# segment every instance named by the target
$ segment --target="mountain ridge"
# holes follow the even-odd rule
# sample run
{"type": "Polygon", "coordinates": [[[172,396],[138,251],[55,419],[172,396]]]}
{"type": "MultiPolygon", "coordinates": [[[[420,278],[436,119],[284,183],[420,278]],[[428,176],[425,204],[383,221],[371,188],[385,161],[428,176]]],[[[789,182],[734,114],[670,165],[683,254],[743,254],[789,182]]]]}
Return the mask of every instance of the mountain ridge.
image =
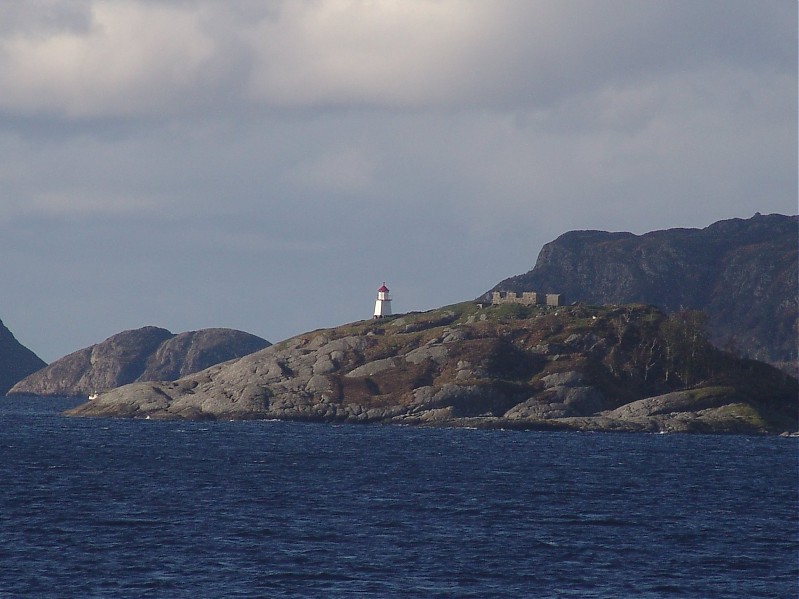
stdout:
{"type": "Polygon", "coordinates": [[[31,350],[20,343],[9,329],[0,320],[0,395],[3,395],[20,380],[48,365],[31,350]]]}
{"type": "Polygon", "coordinates": [[[563,294],[568,300],[596,304],[650,303],[670,312],[686,309],[701,310],[707,314],[710,339],[718,346],[782,367],[792,374],[797,374],[797,344],[799,305],[797,273],[799,216],[757,214],[749,219],[733,219],[718,221],[702,229],[679,228],[654,231],[638,235],[626,232],[572,231],[565,233],[542,248],[532,270],[503,280],[486,293],[487,298],[492,291],[537,291],[563,294]]]}
{"type": "Polygon", "coordinates": [[[221,362],[241,357],[270,345],[268,341],[246,332],[221,328],[204,329],[176,334],[160,327],[146,326],[115,334],[102,342],[71,353],[20,380],[7,391],[8,396],[24,394],[57,396],[85,396],[138,381],[161,380],[173,380],[221,362]]]}

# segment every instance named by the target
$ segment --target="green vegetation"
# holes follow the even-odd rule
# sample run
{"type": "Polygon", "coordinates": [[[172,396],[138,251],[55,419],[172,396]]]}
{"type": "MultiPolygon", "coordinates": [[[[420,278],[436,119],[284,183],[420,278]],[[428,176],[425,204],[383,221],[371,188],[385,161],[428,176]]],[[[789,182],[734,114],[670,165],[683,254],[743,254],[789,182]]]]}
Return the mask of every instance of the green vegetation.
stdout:
{"type": "Polygon", "coordinates": [[[769,426],[768,423],[754,407],[746,403],[731,403],[714,410],[714,417],[718,419],[733,419],[753,429],[768,430],[769,426]]]}

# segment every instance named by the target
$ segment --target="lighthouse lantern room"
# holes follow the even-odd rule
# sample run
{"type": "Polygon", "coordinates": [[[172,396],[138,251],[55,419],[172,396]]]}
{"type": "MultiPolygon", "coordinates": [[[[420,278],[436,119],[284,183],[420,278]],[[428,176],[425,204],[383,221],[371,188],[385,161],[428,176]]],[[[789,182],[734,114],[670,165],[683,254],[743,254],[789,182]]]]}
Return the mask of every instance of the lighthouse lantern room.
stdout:
{"type": "Polygon", "coordinates": [[[391,315],[391,300],[389,296],[389,290],[384,282],[378,290],[377,297],[375,305],[374,314],[375,319],[386,317],[391,315]]]}

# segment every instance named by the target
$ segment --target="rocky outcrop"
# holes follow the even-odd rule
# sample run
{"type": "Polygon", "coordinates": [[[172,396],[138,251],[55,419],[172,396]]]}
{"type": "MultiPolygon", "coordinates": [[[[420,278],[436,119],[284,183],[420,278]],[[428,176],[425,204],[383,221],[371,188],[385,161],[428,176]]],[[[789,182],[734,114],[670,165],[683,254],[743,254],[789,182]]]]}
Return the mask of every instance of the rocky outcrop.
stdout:
{"type": "Polygon", "coordinates": [[[710,339],[716,345],[784,368],[795,376],[797,371],[797,337],[799,333],[798,258],[799,216],[758,215],[752,218],[720,221],[703,229],[671,229],[639,235],[598,231],[575,231],[567,233],[543,247],[533,270],[500,282],[491,291],[534,291],[564,294],[568,302],[577,301],[592,304],[650,303],[670,312],[687,309],[702,310],[707,314],[710,339]]]}
{"type": "Polygon", "coordinates": [[[169,383],[141,382],[114,389],[68,412],[72,415],[153,418],[220,419],[272,419],[449,426],[502,427],[526,429],[735,432],[779,432],[796,431],[799,388],[795,379],[766,364],[740,359],[717,349],[657,309],[649,306],[622,306],[553,308],[511,305],[482,308],[468,302],[440,310],[354,324],[301,335],[232,362],[220,364],[169,383]]]}
{"type": "Polygon", "coordinates": [[[0,320],[0,395],[4,395],[13,385],[30,374],[46,366],[46,363],[33,352],[21,344],[7,327],[0,320]]]}
{"type": "Polygon", "coordinates": [[[20,381],[10,389],[9,394],[84,396],[138,381],[170,381],[204,369],[215,364],[243,356],[271,345],[268,341],[245,332],[228,329],[207,329],[183,333],[176,335],[165,329],[150,326],[117,334],[96,345],[72,353],[20,381]]]}

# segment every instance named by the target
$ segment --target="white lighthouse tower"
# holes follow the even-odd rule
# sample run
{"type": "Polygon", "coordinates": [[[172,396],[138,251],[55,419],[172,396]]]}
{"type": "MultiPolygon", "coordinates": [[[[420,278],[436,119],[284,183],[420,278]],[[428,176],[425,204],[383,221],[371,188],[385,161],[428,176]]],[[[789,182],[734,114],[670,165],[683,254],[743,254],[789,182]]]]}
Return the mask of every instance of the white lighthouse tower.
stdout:
{"type": "Polygon", "coordinates": [[[375,305],[374,314],[375,319],[386,317],[391,315],[391,300],[389,296],[389,291],[384,282],[378,290],[377,297],[375,305]]]}

